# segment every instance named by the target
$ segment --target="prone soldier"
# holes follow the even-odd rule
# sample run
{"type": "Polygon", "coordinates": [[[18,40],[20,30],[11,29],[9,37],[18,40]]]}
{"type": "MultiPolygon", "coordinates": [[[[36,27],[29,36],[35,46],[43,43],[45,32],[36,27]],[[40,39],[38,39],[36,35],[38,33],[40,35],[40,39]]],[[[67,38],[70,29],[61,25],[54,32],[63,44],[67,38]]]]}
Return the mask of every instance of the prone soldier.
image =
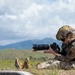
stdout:
{"type": "MultiPolygon", "coordinates": [[[[62,26],[58,31],[56,35],[57,40],[63,41],[62,42],[62,51],[58,53],[54,51],[51,47],[50,45],[49,48],[49,49],[44,51],[44,53],[50,53],[54,55],[55,55],[56,59],[55,61],[53,60],[53,62],[57,62],[56,61],[57,60],[61,62],[57,63],[59,64],[57,65],[61,67],[59,68],[68,69],[74,68],[75,70],[75,29],[69,26],[65,25],[66,26],[62,26]]],[[[40,68],[42,68],[41,66],[40,68]]],[[[51,59],[51,61],[52,61],[52,60],[51,59]]],[[[40,64],[39,63],[39,65],[40,65],[40,64]]],[[[51,63],[51,65],[52,65],[52,64],[51,63]]],[[[54,64],[53,63],[53,65],[54,65],[54,64]]],[[[49,66],[50,66],[50,65],[49,64],[49,66]]]]}

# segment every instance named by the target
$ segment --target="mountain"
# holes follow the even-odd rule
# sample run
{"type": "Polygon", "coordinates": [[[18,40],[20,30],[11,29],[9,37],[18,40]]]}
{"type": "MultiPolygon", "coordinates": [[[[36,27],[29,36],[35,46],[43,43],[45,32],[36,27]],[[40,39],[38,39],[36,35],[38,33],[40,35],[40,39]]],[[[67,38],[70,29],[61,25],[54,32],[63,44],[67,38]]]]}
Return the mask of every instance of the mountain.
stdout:
{"type": "Polygon", "coordinates": [[[61,42],[56,40],[52,38],[44,38],[46,39],[37,40],[39,39],[32,40],[28,40],[19,42],[6,45],[2,46],[0,46],[0,49],[12,48],[15,49],[32,49],[33,44],[53,44],[51,43],[56,42],[60,47],[61,43],[61,42]]]}

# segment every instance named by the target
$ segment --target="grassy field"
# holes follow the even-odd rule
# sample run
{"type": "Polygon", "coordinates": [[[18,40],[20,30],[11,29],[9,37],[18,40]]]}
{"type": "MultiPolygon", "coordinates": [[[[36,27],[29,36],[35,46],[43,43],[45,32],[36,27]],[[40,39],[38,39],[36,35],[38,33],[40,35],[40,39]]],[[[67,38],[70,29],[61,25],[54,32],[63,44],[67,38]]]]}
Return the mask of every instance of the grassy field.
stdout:
{"type": "Polygon", "coordinates": [[[16,68],[14,62],[15,62],[15,58],[18,57],[21,61],[22,62],[23,62],[25,58],[29,57],[30,58],[29,67],[28,69],[23,69],[23,71],[27,71],[33,73],[35,75],[75,75],[75,71],[73,70],[65,70],[67,71],[63,70],[53,69],[54,70],[49,69],[45,69],[37,70],[35,65],[40,62],[46,61],[54,58],[54,56],[49,54],[45,54],[42,52],[34,52],[31,50],[18,50],[10,49],[6,49],[4,50],[0,50],[0,70],[20,70],[16,68]]]}

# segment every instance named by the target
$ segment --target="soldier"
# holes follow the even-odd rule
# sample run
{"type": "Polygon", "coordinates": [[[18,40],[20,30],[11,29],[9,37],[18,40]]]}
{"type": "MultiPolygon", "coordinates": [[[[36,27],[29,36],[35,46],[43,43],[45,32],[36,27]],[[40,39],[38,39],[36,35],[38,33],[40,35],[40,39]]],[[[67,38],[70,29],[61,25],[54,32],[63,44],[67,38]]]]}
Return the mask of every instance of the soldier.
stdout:
{"type": "Polygon", "coordinates": [[[59,53],[54,52],[50,46],[49,50],[45,50],[44,53],[51,53],[55,55],[57,61],[58,60],[61,62],[59,63],[60,67],[65,69],[74,68],[75,70],[75,29],[74,29],[71,27],[66,25],[66,26],[61,27],[58,31],[56,37],[57,39],[62,41],[62,51],[59,53]]]}
{"type": "Polygon", "coordinates": [[[59,60],[64,61],[70,61],[74,59],[75,57],[75,49],[74,51],[75,47],[75,40],[74,29],[69,26],[64,26],[60,28],[56,36],[57,39],[62,41],[62,50],[59,55],[58,53],[57,53],[53,51],[51,47],[50,46],[49,50],[47,50],[43,53],[50,53],[54,54],[57,58],[59,58],[59,60]],[[60,58],[63,56],[64,59],[63,60],[61,59],[60,58]],[[60,37],[61,37],[61,38],[60,39],[60,37]]]}

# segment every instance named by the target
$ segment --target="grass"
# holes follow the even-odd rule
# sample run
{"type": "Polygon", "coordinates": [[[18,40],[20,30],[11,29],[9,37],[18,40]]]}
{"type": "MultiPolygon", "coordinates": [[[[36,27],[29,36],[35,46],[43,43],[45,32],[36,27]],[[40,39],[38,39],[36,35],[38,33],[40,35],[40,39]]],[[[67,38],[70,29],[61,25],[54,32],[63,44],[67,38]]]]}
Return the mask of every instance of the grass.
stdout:
{"type": "MultiPolygon", "coordinates": [[[[40,70],[36,69],[35,64],[38,62],[34,62],[34,64],[31,60],[30,63],[31,64],[33,64],[29,66],[31,67],[27,69],[23,69],[23,71],[27,71],[33,73],[35,75],[58,75],[58,70],[54,69],[55,70],[45,69],[40,70]],[[33,66],[32,67],[32,65],[33,65],[33,66]]],[[[14,60],[13,60],[7,59],[9,60],[1,60],[0,63],[0,70],[20,70],[18,69],[14,66],[14,60]]]]}
{"type": "Polygon", "coordinates": [[[54,56],[49,54],[45,54],[42,52],[34,52],[31,50],[18,50],[10,49],[6,49],[4,50],[0,50],[0,70],[20,70],[16,68],[14,64],[15,61],[14,61],[16,57],[21,58],[19,59],[23,62],[25,58],[29,57],[30,58],[29,67],[28,69],[23,69],[23,71],[27,71],[33,73],[35,75],[67,75],[67,74],[70,75],[68,74],[73,75],[75,74],[75,71],[74,74],[70,74],[70,72],[74,72],[72,70],[70,71],[63,71],[56,69],[51,69],[53,70],[49,69],[43,69],[39,70],[35,68],[37,67],[35,66],[37,63],[52,59],[54,58],[54,56]],[[62,73],[66,72],[66,74],[64,74],[62,73]]]}

